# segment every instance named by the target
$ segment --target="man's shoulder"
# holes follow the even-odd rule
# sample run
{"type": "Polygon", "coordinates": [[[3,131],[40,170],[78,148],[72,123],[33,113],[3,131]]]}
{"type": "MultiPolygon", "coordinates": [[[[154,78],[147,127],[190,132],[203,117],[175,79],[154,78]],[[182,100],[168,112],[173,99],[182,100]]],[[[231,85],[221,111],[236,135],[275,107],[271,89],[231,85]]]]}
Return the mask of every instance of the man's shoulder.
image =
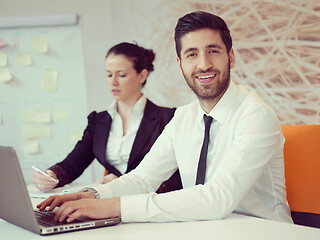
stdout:
{"type": "Polygon", "coordinates": [[[239,84],[239,89],[242,95],[243,93],[244,95],[243,99],[241,102],[239,107],[238,107],[236,116],[249,116],[247,115],[259,117],[258,118],[263,122],[278,122],[278,118],[276,113],[275,111],[253,88],[240,85],[239,84]]]}
{"type": "Polygon", "coordinates": [[[198,100],[195,100],[185,105],[183,105],[177,108],[176,113],[177,114],[178,114],[195,113],[197,110],[199,105],[198,100]]]}
{"type": "Polygon", "coordinates": [[[198,112],[199,104],[197,100],[195,100],[183,106],[179,106],[176,110],[174,116],[174,121],[177,124],[182,126],[182,125],[190,123],[194,121],[196,117],[198,112]]]}
{"type": "Polygon", "coordinates": [[[246,108],[252,107],[255,108],[265,108],[271,111],[273,111],[273,110],[257,92],[256,90],[250,87],[241,85],[238,85],[239,89],[241,93],[245,94],[244,101],[243,99],[242,105],[246,108]]]}

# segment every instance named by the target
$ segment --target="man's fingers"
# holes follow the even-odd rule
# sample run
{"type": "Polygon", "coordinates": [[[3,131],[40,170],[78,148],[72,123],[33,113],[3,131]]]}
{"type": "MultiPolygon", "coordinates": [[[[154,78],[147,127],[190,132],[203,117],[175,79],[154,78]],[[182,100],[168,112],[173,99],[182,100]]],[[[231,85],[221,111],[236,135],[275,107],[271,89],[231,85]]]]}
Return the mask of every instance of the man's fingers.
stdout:
{"type": "Polygon", "coordinates": [[[78,203],[79,201],[75,200],[77,201],[69,201],[62,204],[59,208],[55,214],[54,220],[56,221],[63,222],[65,219],[79,208],[78,203]]]}
{"type": "Polygon", "coordinates": [[[64,222],[62,221],[67,220],[69,222],[71,222],[78,218],[82,216],[85,216],[88,211],[84,209],[86,209],[88,201],[84,200],[77,200],[73,201],[69,201],[62,204],[56,212],[54,220],[57,221],[64,222]]]}
{"type": "Polygon", "coordinates": [[[64,201],[62,197],[64,196],[57,195],[53,195],[55,196],[51,196],[47,199],[42,202],[36,206],[41,211],[45,210],[46,207],[50,206],[49,211],[53,211],[55,207],[60,206],[64,201]]]}
{"type": "Polygon", "coordinates": [[[56,208],[55,207],[62,205],[60,204],[62,204],[62,200],[57,198],[55,198],[51,203],[49,209],[47,210],[52,211],[56,208]]]}
{"type": "Polygon", "coordinates": [[[79,208],[78,210],[74,212],[67,218],[67,222],[71,222],[77,219],[77,218],[81,218],[79,217],[83,216],[81,212],[82,212],[79,208]]]}
{"type": "Polygon", "coordinates": [[[38,208],[39,208],[40,211],[42,211],[54,201],[54,196],[50,196],[49,198],[43,201],[36,206],[38,208]]]}
{"type": "Polygon", "coordinates": [[[55,214],[54,220],[57,221],[62,222],[69,218],[69,222],[73,221],[77,218],[81,216],[85,216],[93,218],[103,218],[106,213],[102,210],[105,205],[103,201],[98,201],[95,199],[91,199],[88,195],[93,193],[83,192],[76,192],[78,193],[73,193],[65,195],[55,195],[50,197],[36,206],[42,211],[46,209],[45,208],[49,206],[49,211],[54,211],[55,207],[59,207],[55,214]]]}
{"type": "Polygon", "coordinates": [[[66,208],[67,203],[63,203],[65,204],[62,204],[56,212],[54,218],[55,221],[59,221],[61,222],[65,219],[63,218],[62,217],[63,212],[67,209],[66,208]]]}

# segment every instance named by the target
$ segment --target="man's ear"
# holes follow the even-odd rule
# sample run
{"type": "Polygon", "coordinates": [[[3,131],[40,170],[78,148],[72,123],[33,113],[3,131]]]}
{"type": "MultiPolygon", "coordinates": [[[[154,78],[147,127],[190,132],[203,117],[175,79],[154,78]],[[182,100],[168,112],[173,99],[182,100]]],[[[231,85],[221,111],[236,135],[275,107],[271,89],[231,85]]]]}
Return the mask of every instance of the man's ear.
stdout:
{"type": "Polygon", "coordinates": [[[230,65],[230,69],[232,69],[234,67],[235,63],[235,57],[233,48],[232,47],[229,53],[230,65]]]}
{"type": "Polygon", "coordinates": [[[181,76],[182,75],[183,77],[183,73],[181,65],[181,61],[179,57],[176,57],[176,60],[178,64],[181,76]]]}

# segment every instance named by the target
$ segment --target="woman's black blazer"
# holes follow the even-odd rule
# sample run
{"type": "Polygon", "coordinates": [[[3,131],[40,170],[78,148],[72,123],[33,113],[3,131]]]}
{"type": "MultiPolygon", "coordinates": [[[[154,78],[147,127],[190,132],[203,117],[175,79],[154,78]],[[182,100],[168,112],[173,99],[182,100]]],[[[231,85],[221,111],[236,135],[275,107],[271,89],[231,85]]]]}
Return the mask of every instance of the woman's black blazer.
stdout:
{"type": "MultiPolygon", "coordinates": [[[[107,111],[105,111],[98,113],[94,111],[88,117],[88,124],[83,134],[82,138],[76,145],[72,152],[61,162],[49,168],[56,173],[59,180],[59,186],[62,186],[73,181],[80,176],[87,167],[96,159],[109,171],[107,172],[120,176],[121,174],[116,168],[109,164],[106,158],[106,147],[109,135],[112,120],[107,111]]],[[[151,147],[163,130],[166,124],[170,121],[174,114],[175,108],[170,108],[160,107],[147,100],[144,114],[132,147],[129,158],[126,172],[129,172],[138,166],[138,165],[144,157],[149,151],[151,147]]],[[[181,182],[173,184],[175,185],[180,185],[176,188],[181,188],[181,182]]]]}

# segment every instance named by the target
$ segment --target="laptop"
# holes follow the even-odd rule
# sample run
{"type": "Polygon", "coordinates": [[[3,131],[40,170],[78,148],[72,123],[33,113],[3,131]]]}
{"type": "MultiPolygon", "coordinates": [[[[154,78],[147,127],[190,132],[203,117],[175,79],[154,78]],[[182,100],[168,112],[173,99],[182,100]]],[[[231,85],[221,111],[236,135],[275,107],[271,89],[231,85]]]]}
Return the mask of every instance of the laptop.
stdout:
{"type": "Polygon", "coordinates": [[[0,190],[1,194],[0,199],[0,217],[4,220],[25,229],[41,235],[47,235],[66,232],[109,226],[115,225],[121,222],[121,218],[99,219],[100,220],[92,219],[80,219],[70,223],[65,222],[61,223],[53,221],[53,217],[54,213],[50,212],[41,212],[33,209],[18,159],[15,150],[11,147],[6,147],[0,146],[0,190]],[[38,213],[46,215],[44,216],[38,216],[38,213]]]}

